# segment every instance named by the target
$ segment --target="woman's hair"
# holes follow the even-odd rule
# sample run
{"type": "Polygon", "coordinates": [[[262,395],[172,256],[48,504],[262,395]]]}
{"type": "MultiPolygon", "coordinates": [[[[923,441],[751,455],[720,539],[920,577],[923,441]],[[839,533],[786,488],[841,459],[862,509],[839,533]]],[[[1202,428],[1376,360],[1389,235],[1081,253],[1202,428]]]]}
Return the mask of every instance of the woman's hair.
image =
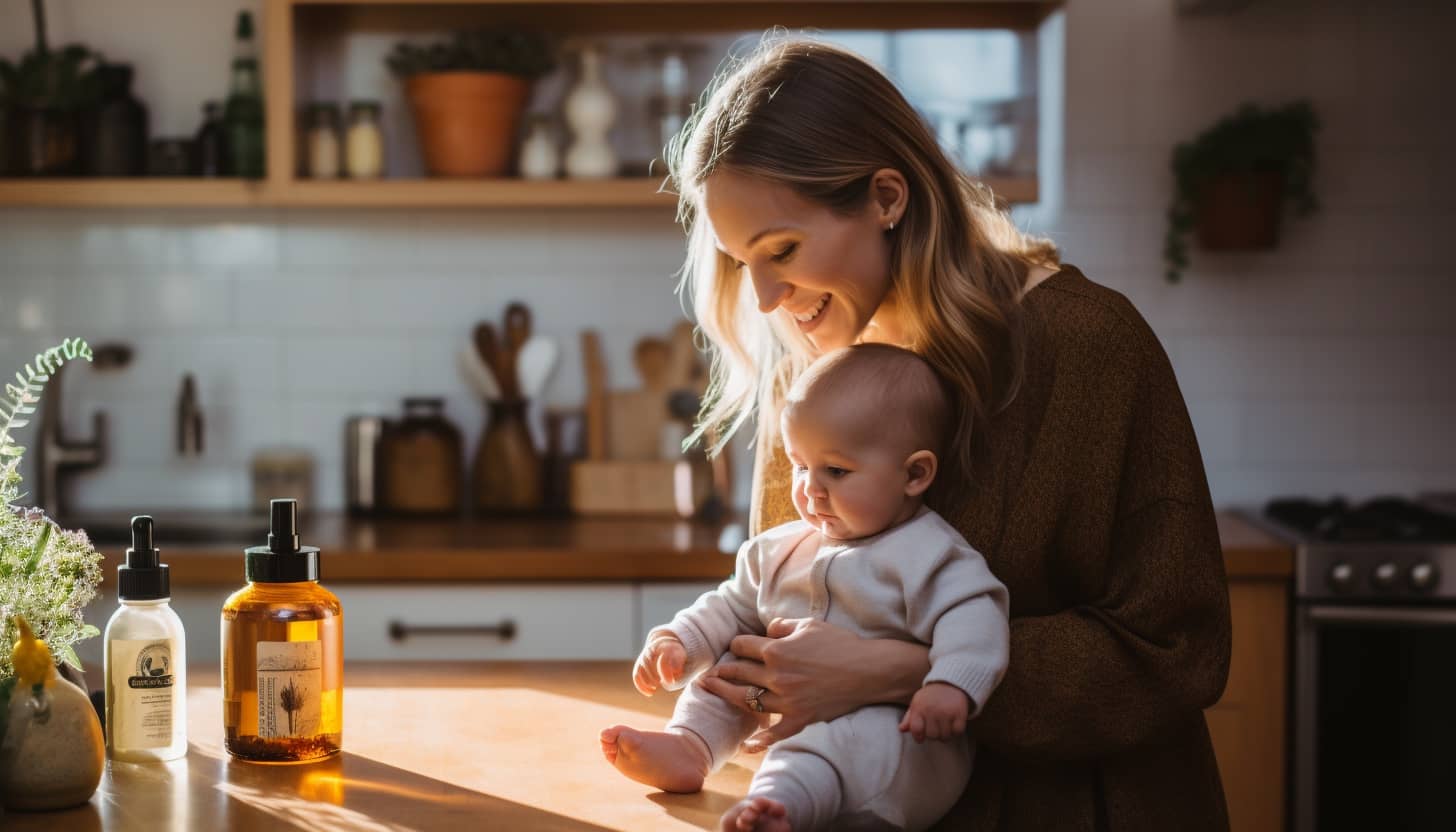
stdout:
{"type": "Polygon", "coordinates": [[[704,181],[719,170],[785,186],[804,198],[848,217],[867,208],[873,174],[884,167],[900,171],[908,185],[908,204],[889,235],[891,283],[884,303],[895,303],[908,347],[925,358],[952,387],[960,418],[943,459],[954,483],[968,484],[979,426],[1014,396],[1020,381],[1023,348],[1019,300],[1030,264],[1056,265],[1058,253],[1052,241],[1025,236],[996,204],[990,189],[962,173],[941,149],[933,133],[890,80],[866,60],[846,50],[805,37],[772,34],[739,65],[723,69],[704,93],[703,101],[667,150],[669,173],[679,195],[679,217],[690,239],[679,288],[690,296],[698,324],[711,341],[711,379],[695,435],[716,436],[716,449],[756,414],[761,415],[759,442],[772,435],[781,395],[815,356],[807,339],[779,316],[760,313],[751,281],[744,280],[733,259],[717,249],[711,227],[701,215],[704,181]]]}

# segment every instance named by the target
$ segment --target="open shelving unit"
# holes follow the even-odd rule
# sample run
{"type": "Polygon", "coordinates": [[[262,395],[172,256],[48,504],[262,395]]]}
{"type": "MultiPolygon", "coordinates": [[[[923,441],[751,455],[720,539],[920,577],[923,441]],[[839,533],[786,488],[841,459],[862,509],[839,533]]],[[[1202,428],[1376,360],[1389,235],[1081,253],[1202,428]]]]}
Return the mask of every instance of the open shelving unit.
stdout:
{"type": "MultiPolygon", "coordinates": [[[[266,116],[267,174],[263,180],[215,179],[0,179],[0,206],[69,207],[463,208],[607,208],[672,210],[677,196],[665,192],[662,176],[588,180],[393,178],[371,181],[320,181],[295,176],[300,71],[305,71],[311,43],[323,33],[431,31],[494,24],[522,25],[564,35],[591,35],[758,30],[770,27],[876,30],[945,29],[992,29],[1033,30],[1061,3],[1030,0],[803,0],[782,3],[769,0],[638,0],[629,3],[610,0],[512,0],[266,0],[262,23],[262,62],[266,116]]],[[[1035,202],[1039,183],[1035,176],[983,179],[1007,203],[1035,202]]]]}

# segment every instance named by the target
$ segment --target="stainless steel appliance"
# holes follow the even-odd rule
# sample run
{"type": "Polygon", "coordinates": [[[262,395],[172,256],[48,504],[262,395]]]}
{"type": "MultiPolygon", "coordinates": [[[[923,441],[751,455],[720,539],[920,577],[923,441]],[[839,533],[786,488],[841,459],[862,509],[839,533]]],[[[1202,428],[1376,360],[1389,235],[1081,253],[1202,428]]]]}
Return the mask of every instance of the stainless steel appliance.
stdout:
{"type": "Polygon", "coordinates": [[[1446,791],[1456,780],[1456,517],[1423,502],[1393,497],[1352,504],[1342,500],[1279,499],[1267,504],[1261,520],[1271,531],[1295,544],[1292,627],[1292,819],[1294,832],[1353,830],[1456,830],[1456,804],[1446,791]]]}

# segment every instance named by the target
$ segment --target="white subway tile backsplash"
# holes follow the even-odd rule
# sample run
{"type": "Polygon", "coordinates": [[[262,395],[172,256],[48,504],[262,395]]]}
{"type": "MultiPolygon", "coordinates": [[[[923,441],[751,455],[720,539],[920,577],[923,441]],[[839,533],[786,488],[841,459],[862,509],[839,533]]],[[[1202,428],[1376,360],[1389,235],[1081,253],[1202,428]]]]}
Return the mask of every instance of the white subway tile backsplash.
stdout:
{"type": "Polygon", "coordinates": [[[362,269],[407,278],[418,269],[415,255],[416,247],[410,231],[414,215],[403,213],[328,213],[294,212],[281,216],[281,265],[285,267],[304,266],[324,266],[337,268],[349,273],[362,269]]]}
{"type": "Polygon", "coordinates": [[[54,279],[39,273],[41,269],[37,268],[26,272],[6,276],[0,284],[0,332],[37,332],[46,330],[56,325],[58,300],[54,279]]]}
{"type": "Polygon", "coordinates": [[[256,218],[246,218],[226,213],[219,213],[175,219],[172,229],[171,258],[176,265],[187,267],[228,267],[276,269],[280,260],[280,235],[276,221],[266,214],[256,218]]]}
{"type": "Polygon", "coordinates": [[[1368,442],[1357,407],[1350,401],[1312,399],[1274,402],[1245,402],[1240,412],[1240,431],[1244,445],[1243,461],[1257,465],[1296,465],[1313,461],[1329,467],[1366,463],[1368,442]]]}
{"type": "Polygon", "coordinates": [[[329,394],[356,394],[380,391],[381,396],[389,398],[387,391],[405,390],[410,384],[410,338],[398,335],[311,335],[299,334],[277,339],[283,355],[281,392],[287,396],[329,394]]]}

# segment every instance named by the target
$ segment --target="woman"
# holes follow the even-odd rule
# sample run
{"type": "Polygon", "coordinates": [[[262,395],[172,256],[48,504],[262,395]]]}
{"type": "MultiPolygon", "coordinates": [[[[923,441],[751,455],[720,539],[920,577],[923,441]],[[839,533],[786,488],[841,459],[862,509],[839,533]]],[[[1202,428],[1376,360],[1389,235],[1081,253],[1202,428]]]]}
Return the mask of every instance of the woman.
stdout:
{"type": "MultiPolygon", "coordinates": [[[[1196,440],[1170,364],[1152,331],[1126,299],[1060,262],[1053,243],[1021,234],[984,189],[960,174],[892,83],[857,56],[818,42],[790,39],[766,43],[737,70],[723,76],[668,155],[690,244],[682,281],[713,351],[712,385],[698,429],[725,437],[755,419],[758,427],[751,524],[753,533],[792,518],[791,470],[774,435],[776,396],[816,354],[859,341],[887,341],[923,354],[955,387],[962,418],[931,502],[982,553],[1011,594],[1012,648],[1009,672],[969,730],[978,744],[975,774],[942,829],[1065,830],[1224,829],[1229,821],[1203,712],[1224,689],[1230,650],[1228,602],[1218,533],[1196,440]]],[[[767,743],[871,703],[907,703],[929,668],[926,648],[906,642],[865,640],[818,620],[776,621],[767,638],[739,637],[731,649],[740,658],[700,682],[713,693],[746,709],[749,693],[783,720],[759,735],[767,743]]]]}

